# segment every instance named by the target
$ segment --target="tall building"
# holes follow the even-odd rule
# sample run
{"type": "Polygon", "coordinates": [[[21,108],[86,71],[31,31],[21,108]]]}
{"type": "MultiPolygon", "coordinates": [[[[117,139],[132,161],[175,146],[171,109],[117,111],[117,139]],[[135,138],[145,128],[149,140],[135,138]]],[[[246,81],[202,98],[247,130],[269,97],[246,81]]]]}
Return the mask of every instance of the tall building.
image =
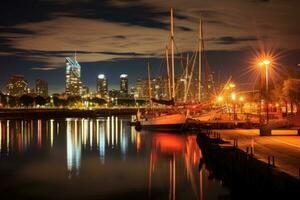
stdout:
{"type": "Polygon", "coordinates": [[[120,90],[121,94],[126,95],[128,94],[128,75],[126,74],[121,74],[120,77],[120,90]]]}
{"type": "Polygon", "coordinates": [[[65,93],[68,95],[74,96],[76,95],[80,95],[82,90],[82,86],[80,78],[81,71],[81,67],[79,63],[77,62],[76,57],[73,59],[72,59],[68,57],[66,59],[66,68],[65,87],[65,93]]]}
{"type": "Polygon", "coordinates": [[[135,84],[135,97],[139,99],[146,99],[148,95],[147,94],[147,90],[148,92],[147,87],[148,89],[147,84],[147,80],[144,80],[138,79],[135,84]]]}
{"type": "Polygon", "coordinates": [[[108,84],[106,76],[103,74],[99,74],[97,78],[96,85],[97,83],[97,93],[101,95],[101,97],[105,97],[108,93],[108,84]]]}
{"type": "MultiPolygon", "coordinates": [[[[150,83],[151,91],[151,96],[152,98],[161,99],[167,99],[168,97],[168,82],[165,80],[159,78],[157,79],[153,78],[150,83]]],[[[139,79],[136,81],[135,88],[135,97],[139,99],[149,99],[149,91],[148,80],[146,79],[143,80],[139,79]]]]}
{"type": "Polygon", "coordinates": [[[16,96],[20,96],[28,93],[28,84],[23,75],[12,75],[8,81],[6,85],[6,94],[9,95],[16,96]]]}
{"type": "Polygon", "coordinates": [[[38,79],[36,81],[36,94],[41,96],[46,97],[48,96],[48,82],[46,80],[38,79]]]}

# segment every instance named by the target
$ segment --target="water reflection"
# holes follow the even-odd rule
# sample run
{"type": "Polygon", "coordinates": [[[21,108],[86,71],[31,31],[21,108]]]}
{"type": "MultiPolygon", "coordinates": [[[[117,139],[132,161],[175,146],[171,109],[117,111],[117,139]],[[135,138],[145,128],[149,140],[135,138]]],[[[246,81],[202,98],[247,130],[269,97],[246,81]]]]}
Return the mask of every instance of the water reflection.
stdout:
{"type": "MultiPolygon", "coordinates": [[[[206,192],[210,189],[205,165],[199,165],[202,155],[197,143],[195,135],[180,135],[163,133],[143,132],[138,132],[132,127],[128,126],[129,117],[111,116],[105,118],[89,119],[77,118],[42,120],[0,120],[0,161],[7,161],[10,165],[4,166],[19,166],[12,174],[18,174],[17,179],[30,181],[35,180],[41,188],[53,183],[62,190],[56,194],[61,198],[73,196],[83,197],[87,194],[92,194],[108,199],[119,199],[113,195],[124,193],[128,197],[132,193],[137,196],[136,191],[140,191],[140,199],[168,199],[172,200],[179,199],[213,199],[218,197],[206,192]],[[29,160],[27,164],[19,162],[15,163],[15,157],[29,160]],[[51,174],[44,180],[45,174],[51,174]],[[61,157],[65,161],[61,163],[61,157]],[[95,189],[95,185],[100,186],[95,189]]],[[[213,186],[211,190],[217,190],[216,194],[228,193],[218,184],[213,186]]],[[[12,183],[17,185],[20,181],[16,180],[12,183]]],[[[46,192],[45,196],[54,195],[46,192]]],[[[5,169],[0,163],[1,170],[5,169]]],[[[7,167],[10,169],[15,167],[7,167]]]]}
{"type": "MultiPolygon", "coordinates": [[[[176,200],[176,186],[179,183],[176,183],[176,179],[180,179],[176,176],[183,176],[183,174],[191,186],[194,195],[196,199],[203,199],[202,189],[203,185],[203,179],[201,178],[197,179],[195,175],[196,170],[198,167],[200,158],[202,157],[201,152],[196,142],[196,135],[190,135],[188,136],[171,134],[158,133],[152,136],[152,145],[150,158],[149,177],[149,194],[151,195],[152,180],[155,174],[155,170],[161,161],[162,160],[169,162],[169,191],[168,198],[171,200],[176,200]],[[181,170],[176,170],[176,166],[183,164],[186,171],[184,174],[181,170]],[[199,190],[197,186],[197,185],[199,185],[199,190]]],[[[201,177],[203,172],[200,168],[200,170],[201,177]]]]}

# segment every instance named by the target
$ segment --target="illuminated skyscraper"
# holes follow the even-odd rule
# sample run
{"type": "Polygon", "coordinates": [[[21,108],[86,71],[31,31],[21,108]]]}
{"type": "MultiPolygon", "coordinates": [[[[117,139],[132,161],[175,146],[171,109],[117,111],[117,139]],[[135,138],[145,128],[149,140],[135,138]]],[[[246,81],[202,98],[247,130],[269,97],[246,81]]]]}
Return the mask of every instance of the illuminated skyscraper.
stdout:
{"type": "Polygon", "coordinates": [[[126,74],[121,74],[120,77],[120,90],[121,94],[126,95],[128,94],[128,75],[126,74]]]}
{"type": "Polygon", "coordinates": [[[6,85],[6,91],[7,95],[17,96],[21,96],[21,95],[29,93],[28,92],[28,84],[23,75],[12,75],[6,85]]]}
{"type": "Polygon", "coordinates": [[[99,74],[96,82],[97,84],[97,93],[101,95],[101,97],[103,97],[107,95],[108,93],[108,85],[106,76],[103,74],[99,74]]]}
{"type": "Polygon", "coordinates": [[[46,80],[38,79],[36,81],[36,94],[41,96],[46,97],[48,96],[48,82],[46,80]]]}
{"type": "Polygon", "coordinates": [[[72,59],[68,57],[66,59],[66,68],[65,87],[65,93],[68,95],[74,96],[76,95],[80,95],[81,91],[82,91],[81,88],[82,86],[80,78],[81,68],[80,64],[77,62],[76,57],[73,59],[72,59]]]}

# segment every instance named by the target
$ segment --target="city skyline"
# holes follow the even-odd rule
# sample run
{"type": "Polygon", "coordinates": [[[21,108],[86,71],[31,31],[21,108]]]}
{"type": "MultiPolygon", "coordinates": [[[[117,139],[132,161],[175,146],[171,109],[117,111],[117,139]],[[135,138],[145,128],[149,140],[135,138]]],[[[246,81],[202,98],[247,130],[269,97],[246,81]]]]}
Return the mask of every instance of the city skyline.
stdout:
{"type": "Polygon", "coordinates": [[[299,1],[291,0],[287,3],[277,0],[251,0],[247,1],[231,0],[224,2],[214,1],[197,1],[193,0],[185,1],[179,0],[160,3],[156,0],[152,1],[141,0],[131,1],[118,0],[104,1],[61,1],[49,0],[45,1],[35,0],[22,1],[12,0],[2,2],[0,17],[6,20],[0,20],[0,64],[2,68],[0,79],[2,87],[12,74],[23,74],[31,84],[37,78],[46,79],[49,83],[49,93],[64,91],[64,58],[72,55],[75,50],[82,67],[82,81],[95,91],[95,74],[105,74],[110,81],[110,87],[117,89],[119,84],[118,76],[125,72],[130,78],[128,85],[132,86],[136,79],[146,79],[146,61],[151,61],[153,77],[157,74],[163,55],[164,46],[168,38],[169,18],[169,8],[174,7],[175,25],[175,36],[179,52],[192,52],[197,38],[198,20],[201,14],[204,24],[205,48],[209,65],[215,73],[221,72],[225,80],[231,75],[244,75],[235,79],[251,82],[250,76],[245,72],[259,50],[271,49],[275,52],[280,51],[279,63],[293,71],[295,76],[300,74],[298,69],[300,51],[297,45],[299,41],[299,28],[297,24],[299,1]],[[16,7],[25,7],[24,11],[20,12],[16,7]]]}

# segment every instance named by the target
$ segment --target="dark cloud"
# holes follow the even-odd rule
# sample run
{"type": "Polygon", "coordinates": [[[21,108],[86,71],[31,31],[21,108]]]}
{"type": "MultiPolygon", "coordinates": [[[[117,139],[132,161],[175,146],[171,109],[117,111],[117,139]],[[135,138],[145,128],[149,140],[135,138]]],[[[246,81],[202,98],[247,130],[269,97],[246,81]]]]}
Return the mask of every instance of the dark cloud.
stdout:
{"type": "Polygon", "coordinates": [[[52,18],[51,13],[59,8],[57,4],[52,1],[32,0],[3,0],[2,2],[1,0],[0,13],[0,26],[12,26],[18,24],[32,22],[36,22],[48,20],[52,18]]]}
{"type": "MultiPolygon", "coordinates": [[[[139,1],[134,1],[134,4],[129,4],[129,2],[123,5],[119,5],[115,2],[121,2],[116,0],[103,0],[99,1],[95,0],[84,1],[80,0],[67,1],[33,0],[2,0],[0,8],[0,26],[12,26],[23,23],[47,21],[59,16],[70,16],[91,19],[98,19],[132,25],[136,25],[146,27],[168,29],[168,23],[164,23],[163,19],[169,16],[169,10],[161,10],[157,7],[145,4],[139,3],[139,1]]],[[[174,18],[181,19],[186,19],[186,16],[178,14],[174,18]]]]}
{"type": "MultiPolygon", "coordinates": [[[[225,26],[233,26],[224,20],[224,17],[227,17],[231,15],[225,11],[213,10],[196,9],[192,11],[194,14],[202,18],[204,25],[207,24],[213,24],[225,26]]],[[[191,17],[190,16],[189,20],[195,22],[195,23],[199,23],[199,18],[191,17]]]]}
{"type": "Polygon", "coordinates": [[[35,34],[35,32],[28,30],[20,28],[10,27],[0,27],[0,33],[9,33],[20,34],[27,35],[31,35],[35,34]]]}
{"type": "Polygon", "coordinates": [[[146,54],[144,54],[133,52],[108,52],[103,51],[99,52],[94,52],[97,53],[109,55],[123,56],[127,56],[131,57],[132,56],[146,56],[146,54]]]}
{"type": "Polygon", "coordinates": [[[242,42],[252,41],[256,41],[258,40],[257,38],[252,36],[242,37],[236,37],[228,36],[224,36],[224,37],[209,39],[208,40],[210,41],[214,41],[218,44],[230,45],[235,44],[242,42]]]}
{"type": "Polygon", "coordinates": [[[120,35],[114,35],[116,36],[112,36],[112,38],[119,39],[126,39],[126,36],[120,35]]]}
{"type": "Polygon", "coordinates": [[[256,3],[259,2],[266,3],[271,2],[271,0],[251,0],[251,1],[256,3]]]}
{"type": "Polygon", "coordinates": [[[194,30],[188,27],[182,26],[177,27],[181,30],[186,31],[192,31],[194,30]]]}

